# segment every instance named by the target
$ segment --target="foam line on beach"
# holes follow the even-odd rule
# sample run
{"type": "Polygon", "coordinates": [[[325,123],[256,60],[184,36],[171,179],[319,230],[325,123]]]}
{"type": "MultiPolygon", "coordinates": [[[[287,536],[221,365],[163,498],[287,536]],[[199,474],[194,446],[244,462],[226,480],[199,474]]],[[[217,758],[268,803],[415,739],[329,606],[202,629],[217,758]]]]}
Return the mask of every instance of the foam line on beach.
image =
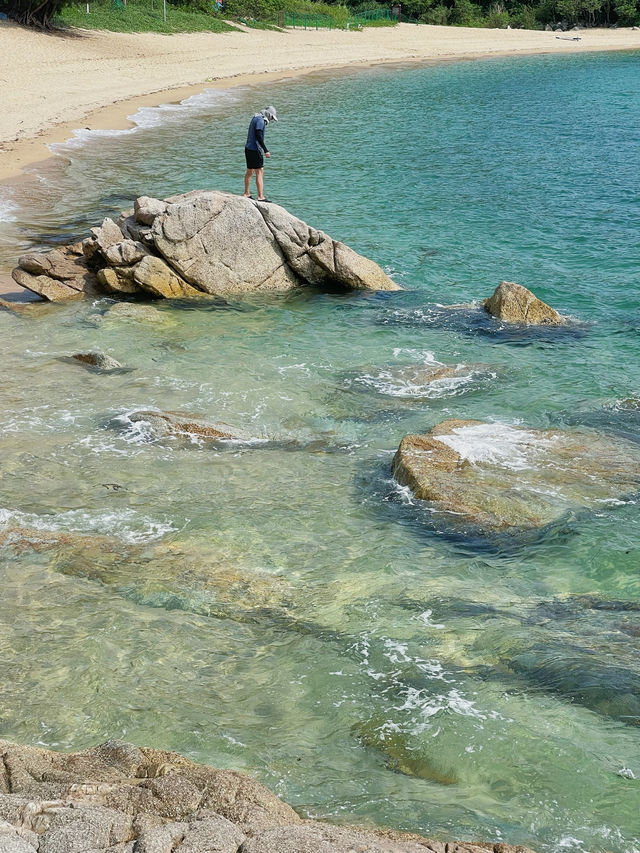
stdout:
{"type": "Polygon", "coordinates": [[[127,121],[133,123],[132,127],[115,129],[96,129],[80,128],[73,130],[73,136],[64,142],[51,143],[46,146],[55,155],[68,155],[71,151],[79,149],[92,140],[103,138],[113,138],[132,135],[147,130],[163,126],[182,125],[187,114],[208,113],[213,108],[239,100],[238,91],[206,89],[204,91],[190,96],[176,103],[165,103],[154,106],[142,106],[134,113],[127,116],[127,121]]]}

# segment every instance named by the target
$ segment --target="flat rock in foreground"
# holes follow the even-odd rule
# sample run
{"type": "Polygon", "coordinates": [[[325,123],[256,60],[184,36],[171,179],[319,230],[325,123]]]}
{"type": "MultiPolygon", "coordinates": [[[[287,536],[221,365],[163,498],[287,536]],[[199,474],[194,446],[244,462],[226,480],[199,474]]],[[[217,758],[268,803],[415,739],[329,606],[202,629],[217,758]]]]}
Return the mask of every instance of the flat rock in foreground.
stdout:
{"type": "Polygon", "coordinates": [[[591,431],[534,430],[506,425],[459,420],[446,420],[424,435],[405,435],[393,460],[392,470],[397,482],[409,487],[417,499],[431,502],[434,509],[445,512],[452,526],[463,522],[485,533],[515,530],[535,530],[559,521],[571,513],[586,509],[604,508],[640,491],[640,446],[626,440],[597,434],[591,431]]]}
{"type": "Polygon", "coordinates": [[[332,826],[318,821],[302,821],[292,808],[258,783],[240,773],[198,765],[175,753],[139,747],[116,740],[79,753],[65,754],[0,741],[0,849],[5,853],[90,853],[273,853],[399,853],[529,853],[525,848],[501,844],[444,843],[402,833],[332,826]]]}
{"type": "Polygon", "coordinates": [[[332,290],[401,290],[376,263],[362,256],[343,243],[310,226],[280,206],[216,191],[194,191],[164,200],[138,197],[133,210],[123,213],[118,222],[107,218],[80,244],[46,253],[21,256],[12,277],[22,286],[51,301],[64,301],[95,289],[120,298],[190,298],[214,295],[284,292],[306,286],[332,290]]]}
{"type": "Polygon", "coordinates": [[[516,283],[503,281],[498,286],[491,297],[483,301],[482,306],[489,314],[506,322],[525,325],[566,325],[566,319],[556,311],[533,294],[530,290],[516,283]]]}

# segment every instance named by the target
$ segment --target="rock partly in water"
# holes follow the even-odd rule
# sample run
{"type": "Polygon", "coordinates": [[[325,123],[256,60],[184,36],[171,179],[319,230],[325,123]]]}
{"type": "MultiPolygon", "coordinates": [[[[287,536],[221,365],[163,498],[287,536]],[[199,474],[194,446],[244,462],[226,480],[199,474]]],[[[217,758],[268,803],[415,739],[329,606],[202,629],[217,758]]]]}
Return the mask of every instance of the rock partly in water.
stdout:
{"type": "Polygon", "coordinates": [[[111,357],[101,352],[89,352],[87,353],[77,353],[71,356],[71,359],[84,365],[95,368],[101,371],[109,371],[122,369],[122,365],[117,361],[111,357]]]}
{"type": "Polygon", "coordinates": [[[137,199],[133,211],[126,211],[117,223],[107,217],[81,245],[57,250],[46,255],[30,255],[22,257],[12,275],[18,283],[50,300],[63,300],[97,285],[109,294],[152,296],[156,298],[185,298],[209,294],[281,292],[304,286],[349,290],[401,290],[378,265],[287,212],[284,208],[217,191],[194,191],[164,200],[142,197],[137,199]]]}
{"type": "Polygon", "coordinates": [[[537,298],[531,291],[521,285],[512,282],[502,281],[491,297],[484,300],[482,304],[485,310],[491,315],[508,323],[530,325],[562,325],[566,324],[566,319],[545,303],[537,298]]]}
{"type": "Polygon", "coordinates": [[[150,440],[160,440],[168,438],[182,440],[187,443],[200,445],[212,443],[217,444],[221,442],[237,442],[248,443],[257,440],[249,435],[225,424],[210,424],[195,416],[177,412],[171,412],[147,410],[140,410],[128,414],[117,420],[128,428],[133,424],[137,430],[143,430],[150,440]]]}
{"type": "Polygon", "coordinates": [[[395,831],[333,826],[319,821],[302,821],[292,808],[254,780],[239,773],[195,764],[178,754],[115,741],[82,752],[67,754],[0,742],[0,851],[7,853],[191,853],[352,853],[356,850],[379,853],[528,853],[526,848],[499,844],[445,843],[395,831]]]}
{"type": "Polygon", "coordinates": [[[405,436],[394,458],[392,468],[396,480],[402,485],[408,486],[417,498],[431,503],[433,509],[443,512],[451,530],[465,524],[484,534],[537,530],[558,522],[577,511],[613,504],[640,491],[640,448],[633,443],[589,431],[533,430],[500,424],[475,421],[446,420],[426,434],[405,436]]]}
{"type": "Polygon", "coordinates": [[[85,294],[94,294],[97,290],[97,280],[95,275],[89,268],[86,260],[78,245],[64,247],[42,254],[27,254],[19,258],[18,267],[13,270],[12,277],[18,284],[39,295],[48,301],[59,302],[77,298],[85,294]]]}
{"type": "Polygon", "coordinates": [[[137,284],[134,279],[134,269],[131,267],[119,267],[117,266],[100,269],[97,274],[97,280],[99,285],[105,293],[116,296],[121,296],[125,297],[133,295],[137,293],[139,289],[137,284]]]}

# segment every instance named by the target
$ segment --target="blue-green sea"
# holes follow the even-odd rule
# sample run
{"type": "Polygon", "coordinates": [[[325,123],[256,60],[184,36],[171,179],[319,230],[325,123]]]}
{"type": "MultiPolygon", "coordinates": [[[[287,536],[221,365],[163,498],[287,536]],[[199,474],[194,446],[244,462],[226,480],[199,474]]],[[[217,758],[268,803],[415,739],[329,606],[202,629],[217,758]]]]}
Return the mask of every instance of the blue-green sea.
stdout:
{"type": "Polygon", "coordinates": [[[2,264],[9,268],[24,249],[70,242],[141,195],[163,197],[201,187],[242,193],[244,135],[253,112],[274,103],[280,120],[267,128],[266,194],[296,215],[377,261],[405,290],[399,293],[343,295],[310,292],[217,303],[159,303],[153,322],[111,314],[109,298],[44,307],[30,315],[0,312],[2,387],[0,418],[0,534],[17,527],[32,544],[0,547],[0,738],[71,751],[114,738],[180,751],[197,761],[247,771],[307,815],[334,821],[389,826],[440,839],[501,840],[540,851],[640,852],[640,523],[635,499],[577,516],[539,537],[509,544],[451,535],[392,481],[390,463],[401,438],[453,417],[540,428],[582,426],[640,442],[640,344],[640,52],[499,59],[321,74],[203,94],[181,105],[142,111],[127,133],[82,132],[38,178],[9,197],[0,231],[2,264]],[[171,410],[223,422],[282,444],[220,447],[157,440],[126,417],[138,409],[171,410]],[[573,321],[564,333],[526,331],[491,321],[476,307],[453,311],[442,306],[479,302],[504,279],[521,283],[573,321]],[[394,380],[394,367],[434,363],[484,365],[482,377],[417,389],[394,380]],[[92,349],[108,353],[129,369],[110,374],[89,371],[65,357],[92,349]]]}

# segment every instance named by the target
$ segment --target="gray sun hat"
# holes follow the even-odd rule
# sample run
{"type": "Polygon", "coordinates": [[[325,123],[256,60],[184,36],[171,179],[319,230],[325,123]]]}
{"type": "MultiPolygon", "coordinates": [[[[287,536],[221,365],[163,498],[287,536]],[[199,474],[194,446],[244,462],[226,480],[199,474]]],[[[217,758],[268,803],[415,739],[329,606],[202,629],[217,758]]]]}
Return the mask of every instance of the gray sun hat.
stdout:
{"type": "Polygon", "coordinates": [[[269,106],[261,111],[262,115],[269,121],[278,121],[276,113],[276,110],[274,106],[269,106]]]}

